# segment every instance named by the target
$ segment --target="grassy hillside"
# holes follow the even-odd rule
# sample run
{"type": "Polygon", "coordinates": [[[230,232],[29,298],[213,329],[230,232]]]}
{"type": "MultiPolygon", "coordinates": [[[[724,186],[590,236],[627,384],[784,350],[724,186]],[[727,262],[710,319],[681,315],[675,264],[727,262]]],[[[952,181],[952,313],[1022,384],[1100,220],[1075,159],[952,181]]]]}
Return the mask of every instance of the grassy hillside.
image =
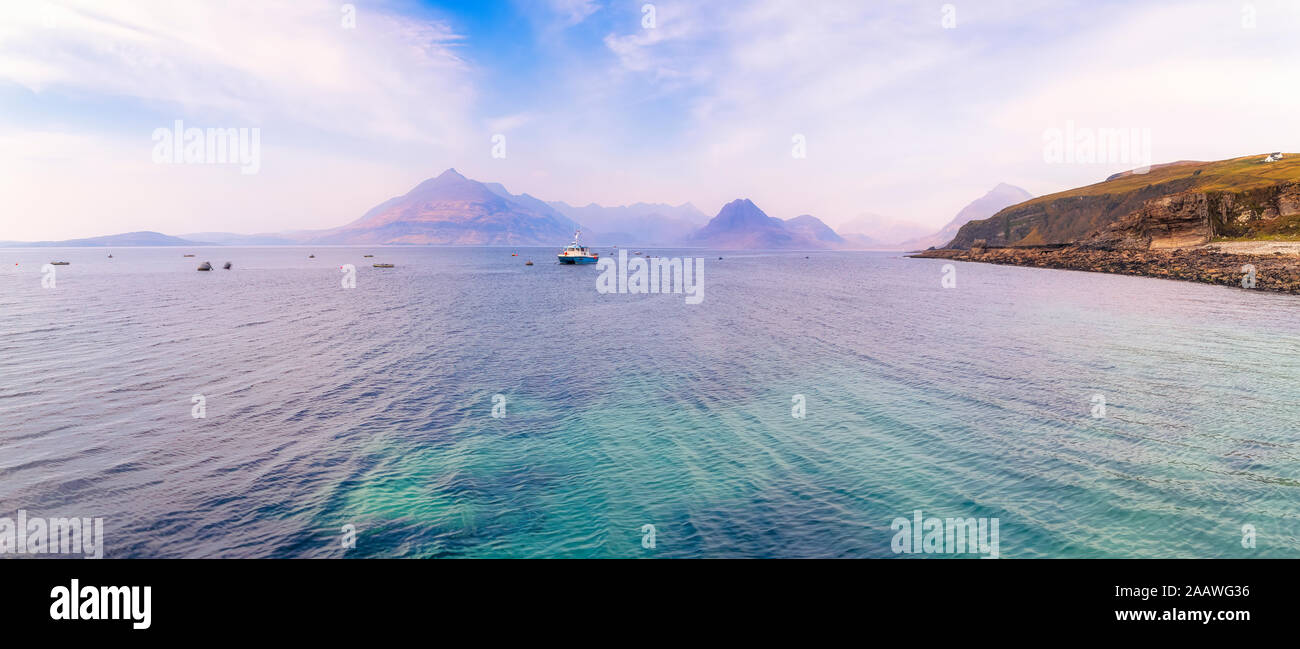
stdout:
{"type": "Polygon", "coordinates": [[[1206,193],[1213,228],[1218,238],[1235,239],[1270,238],[1300,238],[1300,220],[1287,216],[1274,219],[1238,219],[1233,216],[1246,209],[1262,214],[1276,200],[1279,185],[1300,181],[1300,155],[1288,152],[1281,161],[1262,163],[1267,153],[1213,162],[1179,162],[1155,166],[1146,174],[1123,173],[1099,183],[1040,197],[1006,208],[990,218],[966,224],[949,245],[960,248],[968,247],[975,239],[984,239],[993,245],[1037,245],[1073,242],[1138,210],[1149,200],[1186,192],[1206,193]]]}

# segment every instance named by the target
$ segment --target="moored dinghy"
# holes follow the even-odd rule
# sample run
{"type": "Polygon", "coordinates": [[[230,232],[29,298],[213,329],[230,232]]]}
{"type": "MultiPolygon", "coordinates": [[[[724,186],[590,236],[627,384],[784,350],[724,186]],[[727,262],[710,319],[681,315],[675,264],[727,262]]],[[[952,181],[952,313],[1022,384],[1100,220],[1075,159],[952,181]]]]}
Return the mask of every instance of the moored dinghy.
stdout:
{"type": "Polygon", "coordinates": [[[202,271],[208,271],[212,270],[212,266],[209,262],[205,261],[198,266],[197,270],[202,271]]]}

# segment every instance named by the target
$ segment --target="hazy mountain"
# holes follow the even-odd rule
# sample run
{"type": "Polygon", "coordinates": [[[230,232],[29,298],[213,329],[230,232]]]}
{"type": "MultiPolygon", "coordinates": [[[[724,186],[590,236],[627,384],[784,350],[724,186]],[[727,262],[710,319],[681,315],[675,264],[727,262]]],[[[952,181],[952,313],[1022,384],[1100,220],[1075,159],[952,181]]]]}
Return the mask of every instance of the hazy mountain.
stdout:
{"type": "Polygon", "coordinates": [[[883,247],[896,247],[901,242],[925,236],[930,232],[929,228],[924,227],[911,222],[893,218],[873,213],[863,213],[853,220],[842,225],[838,230],[841,235],[854,234],[864,235],[870,239],[876,241],[883,247]]]}
{"type": "Polygon", "coordinates": [[[593,203],[579,207],[569,205],[561,201],[551,201],[548,205],[594,232],[599,232],[602,240],[612,243],[672,245],[685,241],[699,228],[708,223],[709,217],[688,202],[677,206],[652,203],[636,203],[631,205],[608,207],[593,203]]]}
{"type": "Polygon", "coordinates": [[[901,247],[910,250],[923,250],[931,247],[942,248],[955,237],[961,227],[972,220],[985,219],[1010,206],[1032,199],[1033,195],[1021,188],[1004,183],[1000,183],[983,196],[967,205],[946,225],[936,233],[902,242],[901,247]]]}
{"type": "Polygon", "coordinates": [[[495,191],[482,183],[466,178],[452,168],[437,177],[425,180],[406,194],[385,201],[348,225],[318,233],[308,240],[314,243],[363,244],[451,244],[474,245],[562,245],[570,240],[578,224],[528,195],[513,196],[502,187],[495,191]]]}
{"type": "Polygon", "coordinates": [[[493,182],[482,184],[494,193],[510,201],[531,209],[539,214],[562,219],[568,218],[582,225],[582,220],[570,218],[555,208],[551,204],[534,197],[526,193],[517,195],[511,193],[500,183],[493,182]]]}
{"type": "Polygon", "coordinates": [[[183,239],[194,241],[201,241],[209,244],[234,246],[245,245],[255,246],[260,245],[295,245],[303,240],[288,233],[253,234],[249,235],[221,232],[201,232],[179,235],[183,239]]]}
{"type": "Polygon", "coordinates": [[[845,240],[844,248],[858,250],[887,250],[893,248],[891,245],[863,234],[845,233],[840,236],[845,240]]]}
{"type": "Polygon", "coordinates": [[[741,249],[823,249],[831,246],[800,231],[808,227],[810,222],[805,220],[794,229],[787,227],[786,222],[767,215],[748,199],[737,199],[725,205],[713,219],[691,236],[688,242],[692,245],[716,248],[741,249]]]}
{"type": "Polygon", "coordinates": [[[786,220],[784,224],[787,229],[811,239],[820,241],[831,247],[840,247],[848,242],[822,221],[811,215],[805,214],[786,220]]]}
{"type": "Polygon", "coordinates": [[[140,231],[136,232],[60,241],[22,242],[0,242],[0,244],[28,247],[110,247],[187,246],[203,245],[204,242],[193,241],[150,231],[140,231]]]}

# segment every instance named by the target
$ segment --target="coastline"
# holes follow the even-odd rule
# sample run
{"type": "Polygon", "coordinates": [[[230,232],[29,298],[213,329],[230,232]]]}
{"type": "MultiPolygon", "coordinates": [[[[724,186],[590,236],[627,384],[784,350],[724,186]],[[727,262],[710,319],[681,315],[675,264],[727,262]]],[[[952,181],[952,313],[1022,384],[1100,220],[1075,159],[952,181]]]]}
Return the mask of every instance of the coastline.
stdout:
{"type": "Polygon", "coordinates": [[[1101,250],[1078,247],[1021,247],[927,250],[908,256],[914,258],[935,258],[962,261],[1131,275],[1196,282],[1243,288],[1244,266],[1248,264],[1255,267],[1255,284],[1252,289],[1300,295],[1300,242],[1278,241],[1245,241],[1216,243],[1190,248],[1146,250],[1101,250]]]}

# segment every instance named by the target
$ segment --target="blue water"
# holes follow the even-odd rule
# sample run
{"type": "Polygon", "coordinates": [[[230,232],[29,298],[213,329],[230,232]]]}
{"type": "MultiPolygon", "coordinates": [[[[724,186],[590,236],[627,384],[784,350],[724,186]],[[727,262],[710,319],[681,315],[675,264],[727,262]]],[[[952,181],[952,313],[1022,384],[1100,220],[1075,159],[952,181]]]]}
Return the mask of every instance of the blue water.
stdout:
{"type": "Polygon", "coordinates": [[[757,253],[676,251],[706,258],[705,301],[689,306],[682,295],[600,295],[595,289],[596,268],[555,265],[553,249],[415,248],[259,248],[150,249],[39,249],[0,249],[0,516],[103,516],[108,557],[892,557],[890,522],[920,509],[929,517],[998,517],[1002,557],[1275,557],[1300,555],[1300,297],[1133,277],[958,263],[956,288],[941,288],[941,262],[883,253],[757,253]],[[63,258],[53,290],[41,286],[41,264],[63,258]],[[357,288],[341,289],[339,266],[357,264],[357,288]],[[358,528],[355,550],[340,547],[345,523],[358,528]],[[794,394],[807,397],[806,418],[790,414],[794,394]],[[1257,528],[1257,548],[1240,545],[1246,523],[1257,528]],[[206,419],[193,418],[191,397],[206,398],[206,419]],[[656,526],[655,549],[641,547],[645,524],[656,526]],[[491,417],[496,393],[506,398],[505,418],[491,417]],[[1091,415],[1096,393],[1107,401],[1104,418],[1091,415]],[[207,259],[217,271],[194,272],[207,259]]]}

